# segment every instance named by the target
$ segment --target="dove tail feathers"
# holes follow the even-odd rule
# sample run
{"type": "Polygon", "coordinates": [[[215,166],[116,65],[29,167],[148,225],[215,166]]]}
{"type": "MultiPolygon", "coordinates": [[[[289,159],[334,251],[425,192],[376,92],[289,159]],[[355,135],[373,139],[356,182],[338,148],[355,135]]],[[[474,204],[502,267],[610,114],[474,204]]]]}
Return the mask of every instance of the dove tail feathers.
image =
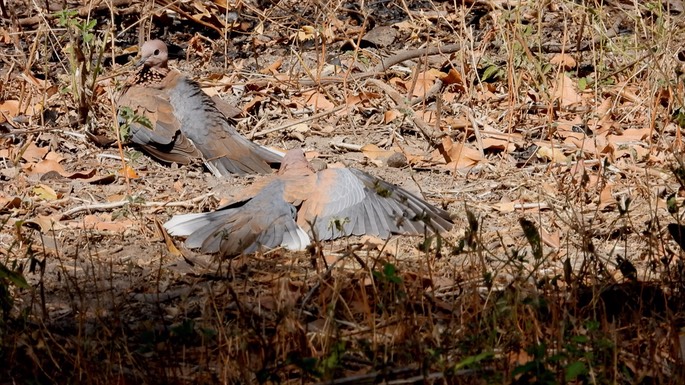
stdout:
{"type": "Polygon", "coordinates": [[[212,220],[217,212],[212,212],[210,213],[198,213],[178,215],[173,216],[172,218],[163,225],[170,235],[175,236],[188,236],[195,232],[212,224],[212,220]]]}
{"type": "Polygon", "coordinates": [[[311,240],[307,232],[296,224],[294,217],[296,211],[295,207],[285,202],[277,203],[273,207],[264,209],[269,203],[273,203],[273,198],[267,194],[248,202],[243,206],[219,209],[213,212],[193,214],[176,215],[164,224],[169,234],[175,236],[187,236],[185,246],[189,248],[201,248],[204,253],[219,253],[223,256],[229,257],[244,253],[252,253],[261,249],[272,249],[280,246],[290,250],[303,250],[310,244],[311,240]]]}

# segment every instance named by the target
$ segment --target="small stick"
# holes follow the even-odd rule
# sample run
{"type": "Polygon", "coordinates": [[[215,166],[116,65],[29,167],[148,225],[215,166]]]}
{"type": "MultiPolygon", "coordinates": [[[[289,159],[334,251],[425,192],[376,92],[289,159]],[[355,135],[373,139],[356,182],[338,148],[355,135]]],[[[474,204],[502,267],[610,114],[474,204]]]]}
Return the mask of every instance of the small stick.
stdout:
{"type": "Polygon", "coordinates": [[[70,219],[73,215],[86,211],[105,211],[125,206],[131,204],[144,207],[186,207],[190,206],[194,208],[194,204],[214,195],[214,193],[208,193],[185,201],[167,202],[148,202],[140,204],[134,203],[128,200],[124,200],[115,202],[101,203],[89,204],[73,208],[61,214],[60,220],[70,219]]]}
{"type": "Polygon", "coordinates": [[[342,142],[330,142],[330,146],[332,147],[341,148],[349,150],[358,152],[362,150],[362,146],[360,145],[351,144],[342,142]]]}
{"type": "Polygon", "coordinates": [[[337,112],[347,107],[348,107],[347,103],[333,108],[333,109],[309,116],[290,123],[273,128],[267,129],[253,134],[250,138],[252,139],[262,137],[270,133],[284,130],[291,127],[296,125],[323,117],[337,112]]]}
{"type": "MultiPolygon", "coordinates": [[[[423,48],[419,49],[407,50],[401,51],[393,55],[388,57],[371,70],[350,76],[352,80],[359,80],[383,74],[389,68],[404,61],[423,56],[429,56],[439,54],[448,54],[460,50],[461,46],[458,44],[451,44],[449,45],[423,48]]],[[[299,80],[300,85],[320,85],[332,83],[340,83],[348,80],[344,77],[324,77],[315,82],[310,80],[299,80]]]]}
{"type": "Polygon", "coordinates": [[[418,129],[434,148],[438,148],[439,144],[438,139],[446,134],[446,133],[437,131],[426,123],[419,115],[415,113],[407,103],[402,95],[387,84],[377,79],[369,79],[368,81],[387,93],[400,110],[412,111],[412,120],[418,129]]]}

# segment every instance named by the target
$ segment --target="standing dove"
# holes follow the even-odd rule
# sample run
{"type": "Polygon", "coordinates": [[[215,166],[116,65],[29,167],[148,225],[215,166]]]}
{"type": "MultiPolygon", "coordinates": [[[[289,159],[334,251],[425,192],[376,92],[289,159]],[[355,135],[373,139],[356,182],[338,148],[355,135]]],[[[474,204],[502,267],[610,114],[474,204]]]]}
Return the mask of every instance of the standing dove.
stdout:
{"type": "Polygon", "coordinates": [[[171,163],[188,164],[200,158],[209,170],[216,176],[235,174],[241,175],[259,173],[270,173],[272,165],[277,167],[283,157],[276,152],[260,146],[243,137],[238,133],[229,119],[221,113],[208,95],[204,93],[197,83],[189,79],[177,71],[167,68],[168,52],[166,44],[160,40],[151,40],[144,43],[141,49],[140,69],[129,82],[118,101],[120,123],[127,121],[121,107],[129,107],[135,115],[145,117],[149,123],[139,119],[129,119],[131,140],[151,155],[159,160],[171,163]]]}
{"type": "Polygon", "coordinates": [[[175,216],[163,225],[172,236],[188,236],[185,243],[188,248],[200,248],[207,253],[218,253],[226,257],[282,246],[291,250],[302,250],[311,243],[311,239],[328,240],[345,236],[366,234],[386,238],[393,234],[424,234],[437,233],[449,230],[453,225],[448,212],[433,206],[405,190],[356,169],[350,168],[325,169],[317,173],[306,159],[301,149],[287,151],[276,174],[257,181],[240,195],[236,200],[212,212],[175,216]]]}

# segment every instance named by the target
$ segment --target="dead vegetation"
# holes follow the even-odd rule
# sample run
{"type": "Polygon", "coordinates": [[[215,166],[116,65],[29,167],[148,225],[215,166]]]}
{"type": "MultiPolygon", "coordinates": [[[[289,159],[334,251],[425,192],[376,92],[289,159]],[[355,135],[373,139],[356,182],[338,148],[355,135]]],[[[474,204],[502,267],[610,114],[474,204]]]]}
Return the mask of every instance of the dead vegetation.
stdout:
{"type": "Polygon", "coordinates": [[[0,0],[0,341],[0,383],[327,383],[680,384],[684,382],[682,218],[683,165],[682,6],[681,1],[481,2],[390,1],[369,3],[317,2],[136,1],[47,3],[0,0]],[[368,238],[319,243],[304,253],[272,251],[221,262],[183,249],[179,240],[168,237],[159,224],[174,214],[211,208],[252,180],[213,177],[199,167],[160,166],[127,145],[125,127],[117,127],[113,103],[139,42],[152,35],[175,45],[176,66],[200,81],[205,91],[225,100],[224,113],[237,117],[242,134],[279,149],[303,147],[320,160],[358,167],[418,193],[453,212],[457,226],[437,243],[399,236],[388,242],[368,238]]]}

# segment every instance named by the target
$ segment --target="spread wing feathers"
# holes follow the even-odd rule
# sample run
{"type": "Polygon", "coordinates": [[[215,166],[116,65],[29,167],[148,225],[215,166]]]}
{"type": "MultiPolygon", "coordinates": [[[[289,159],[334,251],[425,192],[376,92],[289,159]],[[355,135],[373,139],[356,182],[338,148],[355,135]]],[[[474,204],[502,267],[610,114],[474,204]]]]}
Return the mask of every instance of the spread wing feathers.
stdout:
{"type": "Polygon", "coordinates": [[[298,217],[298,223],[302,226],[309,224],[317,239],[326,240],[344,236],[368,234],[386,238],[393,233],[416,234],[432,233],[450,230],[452,223],[448,213],[429,204],[405,190],[356,169],[328,169],[318,173],[320,184],[313,190],[318,192],[313,193],[303,204],[298,217]]]}
{"type": "Polygon", "coordinates": [[[169,101],[173,107],[175,116],[180,120],[181,130],[195,145],[203,154],[207,167],[216,175],[220,176],[232,173],[240,175],[251,173],[270,173],[273,166],[280,164],[282,156],[242,137],[235,129],[232,123],[217,109],[215,104],[208,95],[204,93],[197,83],[184,77],[178,77],[174,87],[169,88],[169,101]]]}
{"type": "MultiPolygon", "coordinates": [[[[140,146],[146,151],[159,160],[171,163],[187,164],[202,158],[202,154],[187,137],[180,132],[180,124],[173,113],[173,108],[165,98],[160,95],[160,90],[152,88],[135,86],[130,88],[120,97],[119,106],[128,106],[136,116],[143,117],[149,122],[150,126],[138,119],[129,120],[130,140],[140,146]],[[129,95],[135,95],[134,99],[129,95]]],[[[120,108],[118,115],[119,123],[124,125],[127,121],[120,108]]]]}
{"type": "Polygon", "coordinates": [[[180,215],[174,217],[164,224],[171,235],[189,235],[185,243],[188,248],[201,248],[203,252],[210,253],[218,252],[223,256],[229,257],[244,253],[251,253],[263,248],[269,249],[281,246],[291,250],[302,250],[310,244],[310,239],[306,232],[295,223],[296,207],[282,199],[283,191],[283,184],[277,181],[268,186],[259,194],[241,205],[237,204],[209,213],[180,215]]]}

